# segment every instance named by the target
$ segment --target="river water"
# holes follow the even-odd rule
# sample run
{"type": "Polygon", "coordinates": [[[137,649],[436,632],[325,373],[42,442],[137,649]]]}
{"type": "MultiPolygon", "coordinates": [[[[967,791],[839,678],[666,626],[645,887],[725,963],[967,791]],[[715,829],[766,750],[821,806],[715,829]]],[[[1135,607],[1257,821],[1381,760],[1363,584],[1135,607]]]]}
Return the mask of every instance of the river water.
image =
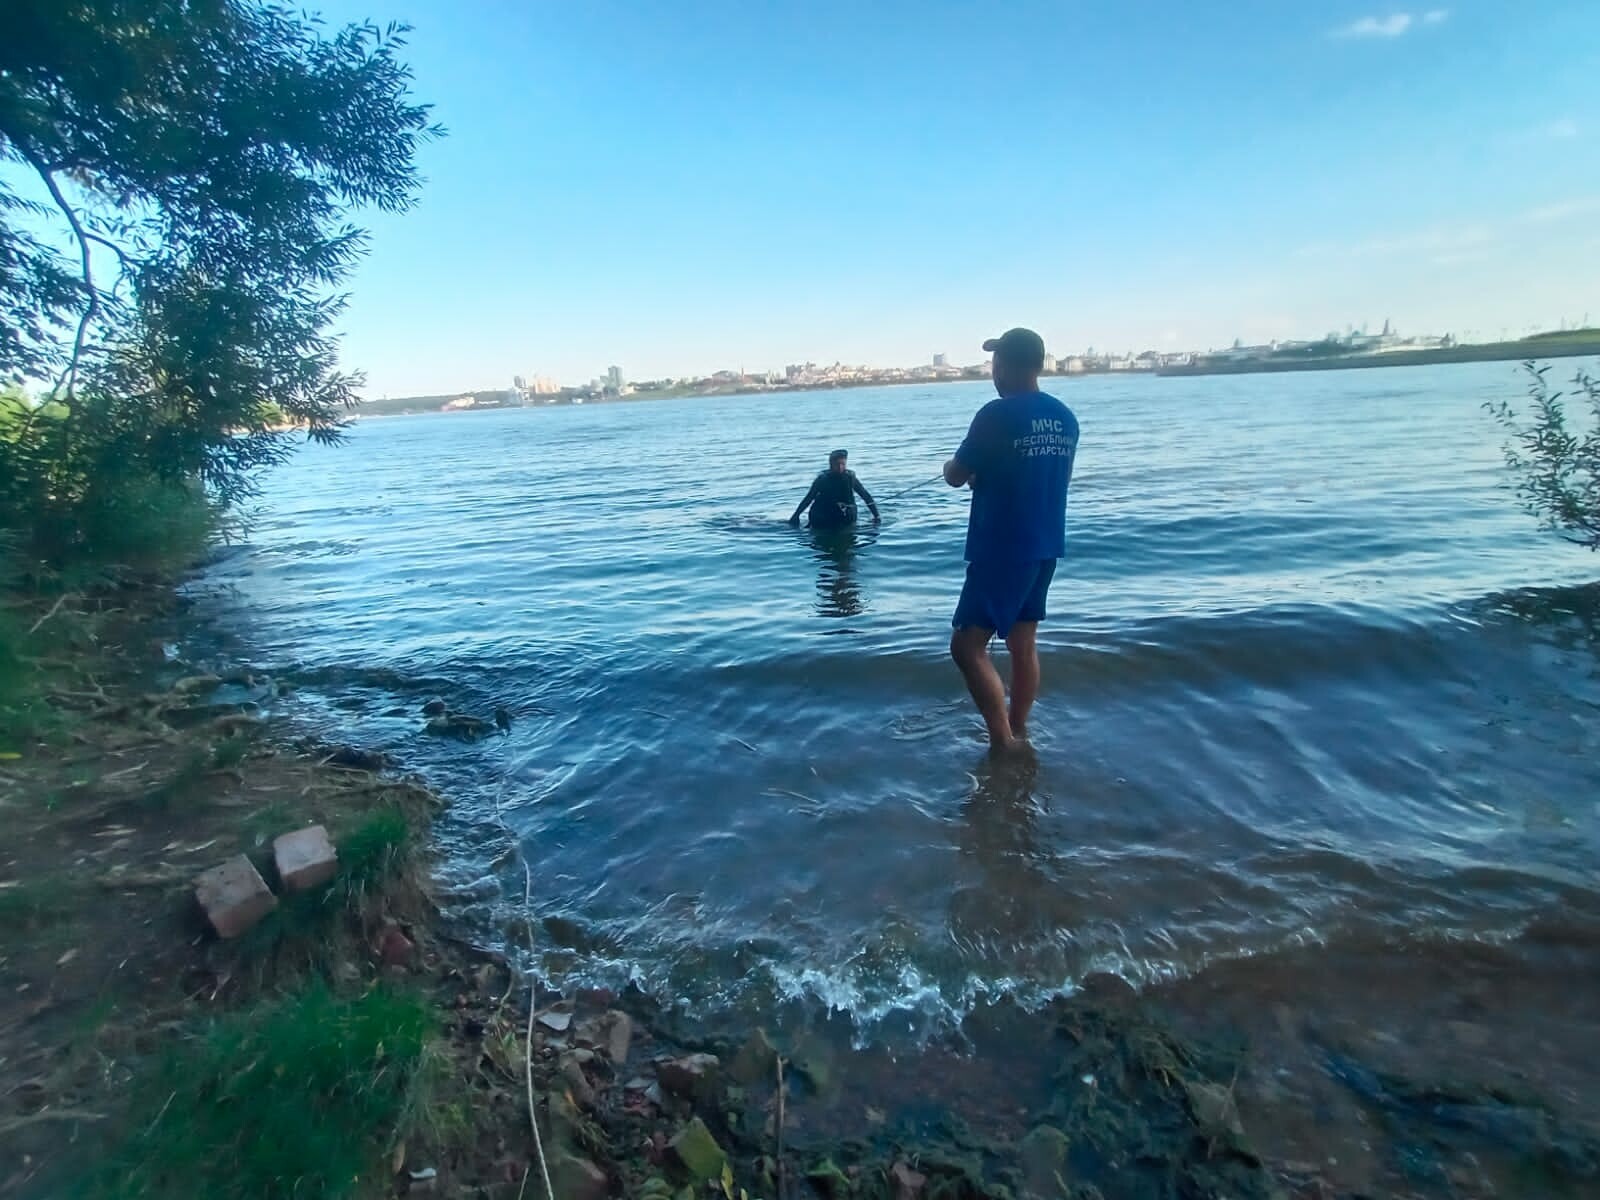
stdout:
{"type": "Polygon", "coordinates": [[[523,894],[494,815],[502,810],[531,861],[542,967],[560,981],[637,985],[699,1013],[760,1011],[787,1000],[850,1012],[861,1031],[934,1028],[985,996],[1038,1001],[1101,969],[1141,983],[1191,973],[1209,963],[1326,939],[1425,933],[1497,939],[1550,912],[1600,914],[1600,680],[1593,557],[1539,532],[1506,491],[1498,429],[1480,406],[1522,386],[1512,364],[1182,379],[1100,377],[1057,382],[1083,426],[1067,546],[1040,638],[1045,688],[1033,722],[1037,762],[997,770],[944,646],[959,584],[966,497],[937,483],[885,502],[882,528],[833,545],[782,523],[836,444],[880,499],[934,474],[990,390],[971,384],[423,416],[361,422],[342,449],[309,448],[268,480],[265,510],[247,549],[217,568],[221,612],[246,660],[298,681],[297,717],[386,750],[454,799],[444,823],[446,896],[489,939],[523,894]],[[418,708],[432,695],[480,715],[503,703],[515,716],[510,736],[469,746],[425,736],[418,708]]]}

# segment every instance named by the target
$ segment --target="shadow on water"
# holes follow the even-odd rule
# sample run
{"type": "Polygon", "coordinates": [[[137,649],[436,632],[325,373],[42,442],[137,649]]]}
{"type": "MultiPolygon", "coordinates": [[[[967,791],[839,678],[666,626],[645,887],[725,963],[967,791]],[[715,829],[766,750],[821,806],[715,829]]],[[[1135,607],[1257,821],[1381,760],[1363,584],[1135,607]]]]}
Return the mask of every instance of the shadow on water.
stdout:
{"type": "Polygon", "coordinates": [[[1600,582],[1573,586],[1518,589],[1492,596],[1479,606],[1491,615],[1508,615],[1524,622],[1547,634],[1556,644],[1569,649],[1583,647],[1600,648],[1600,582]]]}
{"type": "Polygon", "coordinates": [[[876,527],[853,526],[840,529],[804,529],[801,535],[810,546],[818,570],[816,612],[820,616],[833,618],[858,616],[867,610],[868,604],[856,572],[858,552],[872,545],[877,539],[876,527]]]}

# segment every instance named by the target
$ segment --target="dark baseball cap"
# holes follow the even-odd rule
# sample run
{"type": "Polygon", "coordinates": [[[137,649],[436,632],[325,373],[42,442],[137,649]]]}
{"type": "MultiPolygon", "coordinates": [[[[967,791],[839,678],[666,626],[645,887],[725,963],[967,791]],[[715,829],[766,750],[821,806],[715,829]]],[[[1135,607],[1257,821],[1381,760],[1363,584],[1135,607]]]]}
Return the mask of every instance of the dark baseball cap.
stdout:
{"type": "Polygon", "coordinates": [[[999,337],[986,340],[982,346],[983,350],[991,353],[1004,362],[1022,368],[1037,370],[1042,369],[1045,357],[1045,347],[1042,338],[1034,331],[1020,327],[1010,329],[999,337]]]}

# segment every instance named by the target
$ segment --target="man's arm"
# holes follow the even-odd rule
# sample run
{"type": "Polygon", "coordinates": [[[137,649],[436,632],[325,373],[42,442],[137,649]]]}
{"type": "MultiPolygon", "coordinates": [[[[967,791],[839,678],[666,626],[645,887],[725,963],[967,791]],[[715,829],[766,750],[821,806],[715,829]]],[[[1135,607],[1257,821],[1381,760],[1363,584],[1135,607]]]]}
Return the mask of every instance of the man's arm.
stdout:
{"type": "Polygon", "coordinates": [[[818,484],[815,480],[787,523],[797,525],[800,517],[807,507],[813,503],[818,491],[818,484]]]}
{"type": "Polygon", "coordinates": [[[852,476],[852,482],[853,490],[864,500],[870,511],[875,522],[880,520],[880,514],[875,502],[870,494],[857,477],[852,476]]]}
{"type": "Polygon", "coordinates": [[[985,462],[989,440],[989,423],[986,419],[987,406],[975,415],[965,438],[950,460],[944,466],[944,479],[950,487],[958,488],[975,481],[985,462]]]}

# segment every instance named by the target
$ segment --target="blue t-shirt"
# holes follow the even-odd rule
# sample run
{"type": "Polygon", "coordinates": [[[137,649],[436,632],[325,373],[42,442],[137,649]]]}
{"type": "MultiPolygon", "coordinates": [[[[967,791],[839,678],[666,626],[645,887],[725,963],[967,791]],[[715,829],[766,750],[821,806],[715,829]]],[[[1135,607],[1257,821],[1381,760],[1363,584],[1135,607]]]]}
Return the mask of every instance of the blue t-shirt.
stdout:
{"type": "Polygon", "coordinates": [[[965,556],[969,562],[1024,562],[1059,558],[1064,554],[1066,498],[1079,438],[1079,425],[1071,411],[1054,396],[1036,392],[997,398],[979,410],[954,458],[974,475],[965,556]]]}

